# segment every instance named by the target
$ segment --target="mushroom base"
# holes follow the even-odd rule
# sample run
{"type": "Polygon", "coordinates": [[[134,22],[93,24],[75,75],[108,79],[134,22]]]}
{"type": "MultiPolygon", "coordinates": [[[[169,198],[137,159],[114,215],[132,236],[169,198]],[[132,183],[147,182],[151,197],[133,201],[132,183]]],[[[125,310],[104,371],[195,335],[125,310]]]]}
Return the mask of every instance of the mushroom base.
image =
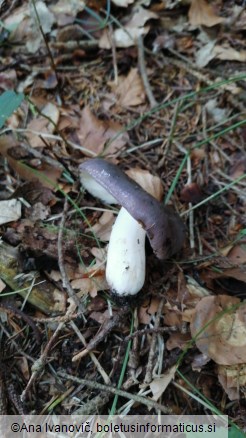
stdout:
{"type": "Polygon", "coordinates": [[[146,262],[145,257],[145,242],[146,232],[138,222],[123,208],[122,208],[119,213],[112,230],[109,243],[107,259],[106,278],[110,288],[114,293],[120,296],[125,296],[136,295],[143,286],[145,279],[145,266],[146,262]]]}

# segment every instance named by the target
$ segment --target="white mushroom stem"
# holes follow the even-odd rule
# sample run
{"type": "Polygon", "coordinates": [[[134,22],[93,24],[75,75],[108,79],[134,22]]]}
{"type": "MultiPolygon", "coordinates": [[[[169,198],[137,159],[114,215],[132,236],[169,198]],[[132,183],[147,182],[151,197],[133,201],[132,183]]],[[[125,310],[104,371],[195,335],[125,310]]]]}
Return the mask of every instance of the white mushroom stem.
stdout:
{"type": "Polygon", "coordinates": [[[129,214],[125,208],[121,208],[112,230],[109,243],[107,259],[106,278],[111,290],[119,296],[128,296],[137,294],[143,286],[145,279],[145,242],[146,232],[138,222],[129,214]]]}
{"type": "MultiPolygon", "coordinates": [[[[120,296],[129,296],[137,294],[143,286],[145,279],[145,268],[146,264],[145,249],[145,244],[146,232],[138,222],[128,213],[126,209],[122,207],[117,217],[110,236],[107,258],[106,273],[106,279],[111,290],[116,294],[120,296]]],[[[92,177],[86,172],[80,172],[80,178],[82,184],[90,194],[98,198],[108,204],[118,204],[117,200],[92,177]]]]}

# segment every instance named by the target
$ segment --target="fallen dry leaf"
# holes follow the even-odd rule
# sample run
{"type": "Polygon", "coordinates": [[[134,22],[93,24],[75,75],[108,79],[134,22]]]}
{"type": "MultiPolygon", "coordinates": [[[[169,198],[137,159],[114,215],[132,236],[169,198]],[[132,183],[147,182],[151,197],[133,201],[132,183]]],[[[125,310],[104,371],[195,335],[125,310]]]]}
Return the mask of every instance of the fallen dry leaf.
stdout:
{"type": "Polygon", "coordinates": [[[89,228],[86,229],[85,232],[89,232],[95,234],[97,238],[101,240],[102,241],[108,242],[109,240],[113,225],[115,220],[115,216],[112,212],[108,211],[107,211],[102,214],[97,223],[89,228]]]}
{"type": "Polygon", "coordinates": [[[213,50],[213,52],[215,56],[214,57],[221,60],[225,60],[230,61],[228,60],[242,62],[246,62],[246,50],[243,50],[239,51],[231,47],[224,47],[217,45],[216,45],[213,50]]]}
{"type": "Polygon", "coordinates": [[[169,369],[160,377],[153,379],[153,380],[150,384],[150,388],[152,392],[153,396],[152,399],[156,401],[161,397],[164,392],[171,381],[174,377],[177,368],[176,364],[169,369]]]}
{"type": "Polygon", "coordinates": [[[214,10],[211,4],[207,3],[207,1],[203,0],[192,0],[189,11],[188,15],[190,24],[193,26],[199,26],[203,25],[209,27],[211,27],[223,22],[224,22],[224,18],[217,15],[214,10]]]}
{"type": "Polygon", "coordinates": [[[160,178],[151,174],[149,171],[138,168],[132,168],[128,170],[125,173],[136,182],[146,191],[158,200],[161,201],[163,200],[164,192],[163,186],[160,178]]]}
{"type": "Polygon", "coordinates": [[[111,39],[106,30],[103,33],[99,41],[99,48],[110,49],[112,46],[112,39],[116,47],[126,48],[137,44],[138,37],[142,35],[146,35],[149,31],[149,27],[143,25],[150,19],[158,19],[158,15],[151,11],[143,8],[140,6],[135,10],[131,19],[126,23],[124,27],[116,29],[113,33],[111,39]]]}
{"type": "MultiPolygon", "coordinates": [[[[214,279],[226,277],[230,277],[235,279],[246,283],[246,265],[243,265],[243,264],[236,267],[234,267],[222,270],[219,272],[214,271],[210,270],[207,275],[209,279],[214,279]]],[[[229,259],[228,262],[229,264],[229,259]]]]}
{"type": "Polygon", "coordinates": [[[215,98],[216,99],[211,99],[206,102],[205,107],[205,108],[207,112],[213,119],[216,123],[219,123],[226,119],[229,115],[228,110],[224,108],[225,109],[218,107],[217,99],[215,98]]]}
{"type": "Polygon", "coordinates": [[[52,206],[56,203],[57,199],[56,198],[53,194],[51,190],[45,187],[37,180],[32,180],[34,181],[29,181],[19,185],[19,186],[14,192],[11,197],[18,198],[24,198],[29,204],[33,205],[39,202],[43,204],[44,205],[48,205],[52,206]]]}
{"type": "MultiPolygon", "coordinates": [[[[246,62],[246,51],[244,50],[239,51],[231,47],[224,47],[219,45],[215,45],[215,40],[213,40],[204,45],[200,50],[198,50],[195,56],[196,60],[196,65],[201,68],[207,66],[212,59],[218,59],[222,60],[231,61],[246,62]]],[[[235,94],[239,93],[236,89],[235,94]]]]}
{"type": "Polygon", "coordinates": [[[108,309],[107,308],[104,312],[100,311],[94,311],[90,314],[90,318],[94,320],[100,324],[103,324],[107,322],[111,317],[111,315],[108,309]]]}
{"type": "Polygon", "coordinates": [[[21,216],[21,202],[16,199],[12,199],[4,201],[0,201],[0,225],[14,221],[18,220],[21,216]]]}
{"type": "Polygon", "coordinates": [[[234,158],[229,174],[232,179],[235,179],[246,173],[246,155],[244,154],[240,154],[234,158]]]}
{"type": "Polygon", "coordinates": [[[147,300],[144,301],[144,302],[139,309],[138,314],[139,323],[142,324],[149,324],[152,317],[157,311],[160,303],[160,299],[153,297],[152,297],[151,301],[147,300]]]}
{"type": "Polygon", "coordinates": [[[43,220],[47,219],[48,218],[50,214],[50,210],[49,206],[46,206],[40,202],[36,202],[28,211],[29,211],[29,218],[34,221],[43,220]]]}
{"type": "Polygon", "coordinates": [[[194,302],[194,298],[199,298],[205,297],[211,295],[211,292],[207,289],[199,285],[193,278],[189,276],[187,279],[186,288],[187,288],[192,299],[194,302]]]}
{"type": "Polygon", "coordinates": [[[1,278],[0,279],[0,293],[6,288],[6,284],[3,282],[1,278]]]}
{"type": "Polygon", "coordinates": [[[12,42],[17,41],[26,41],[27,38],[31,31],[31,23],[29,5],[26,1],[23,5],[13,11],[12,10],[10,15],[4,20],[4,25],[5,25],[7,29],[11,29],[10,39],[12,42]]]}
{"type": "Polygon", "coordinates": [[[97,155],[102,154],[106,155],[108,154],[112,154],[118,151],[123,148],[129,139],[128,132],[123,132],[123,127],[117,122],[110,120],[99,120],[91,111],[89,107],[85,107],[82,112],[80,121],[79,128],[77,132],[81,146],[93,152],[97,155]],[[108,141],[111,143],[105,149],[105,146],[108,141]]]}
{"type": "Polygon", "coordinates": [[[244,238],[236,245],[231,249],[228,255],[228,258],[230,262],[238,265],[246,264],[246,238],[244,238]]]}
{"type": "Polygon", "coordinates": [[[215,54],[213,50],[215,45],[215,41],[209,41],[208,43],[203,46],[196,52],[195,56],[195,60],[197,67],[202,68],[209,64],[210,61],[215,58],[216,55],[215,54]]]}
{"type": "Polygon", "coordinates": [[[35,53],[40,47],[44,42],[43,37],[40,31],[40,25],[44,34],[46,34],[50,32],[55,22],[55,18],[53,14],[49,9],[44,2],[39,0],[35,4],[36,9],[39,19],[39,23],[37,19],[35,10],[31,1],[29,4],[30,10],[31,26],[31,30],[28,35],[28,39],[26,45],[27,50],[31,53],[35,53]]]}
{"type": "Polygon", "coordinates": [[[182,322],[182,315],[181,311],[176,308],[168,303],[163,307],[164,319],[165,325],[173,327],[176,326],[181,326],[182,322]]]}
{"type": "Polygon", "coordinates": [[[85,2],[81,0],[69,0],[69,2],[66,0],[59,0],[59,1],[52,5],[50,5],[50,9],[54,14],[56,17],[57,21],[60,26],[63,26],[70,23],[73,23],[75,17],[78,13],[79,12],[83,10],[85,6],[85,2]]]}
{"type": "MultiPolygon", "coordinates": [[[[125,48],[130,47],[137,44],[137,39],[138,41],[139,36],[147,34],[150,28],[151,27],[147,26],[136,28],[130,28],[127,26],[125,26],[124,29],[116,29],[112,36],[113,40],[115,46],[119,48],[125,48]]],[[[105,49],[111,49],[112,47],[112,41],[110,37],[109,36],[107,31],[104,31],[100,39],[99,43],[99,47],[105,49]]]]}
{"type": "Polygon", "coordinates": [[[127,107],[132,106],[136,106],[144,103],[145,99],[145,93],[142,81],[138,72],[138,68],[132,68],[129,72],[127,76],[119,76],[117,86],[115,83],[111,83],[111,87],[113,91],[116,95],[117,100],[117,104],[127,108],[127,107]]]}
{"type": "Polygon", "coordinates": [[[166,346],[168,350],[171,350],[177,348],[184,350],[187,346],[187,343],[191,340],[191,336],[187,333],[171,333],[166,343],[166,346]]]}
{"type": "Polygon", "coordinates": [[[49,102],[44,107],[42,110],[42,114],[47,117],[39,116],[28,123],[27,128],[28,130],[25,135],[28,140],[30,145],[35,148],[36,147],[43,147],[45,143],[41,140],[42,135],[49,134],[53,134],[54,131],[59,119],[59,109],[53,103],[49,102]],[[48,117],[49,119],[45,118],[48,117]]]}
{"type": "Polygon", "coordinates": [[[109,287],[106,281],[105,275],[100,272],[99,275],[96,275],[91,278],[82,278],[71,281],[71,284],[72,288],[76,290],[77,297],[81,297],[85,295],[90,294],[90,296],[94,297],[96,296],[98,291],[105,290],[107,290],[109,287]]]}
{"type": "Polygon", "coordinates": [[[196,344],[200,351],[212,359],[217,363],[221,365],[233,365],[246,363],[246,304],[240,304],[239,298],[224,295],[205,297],[197,304],[190,327],[192,336],[195,340],[196,344]]]}
{"type": "Polygon", "coordinates": [[[240,396],[240,387],[245,387],[246,383],[246,364],[239,365],[229,366],[222,365],[218,366],[218,378],[220,382],[227,394],[230,400],[238,400],[240,396]]]}

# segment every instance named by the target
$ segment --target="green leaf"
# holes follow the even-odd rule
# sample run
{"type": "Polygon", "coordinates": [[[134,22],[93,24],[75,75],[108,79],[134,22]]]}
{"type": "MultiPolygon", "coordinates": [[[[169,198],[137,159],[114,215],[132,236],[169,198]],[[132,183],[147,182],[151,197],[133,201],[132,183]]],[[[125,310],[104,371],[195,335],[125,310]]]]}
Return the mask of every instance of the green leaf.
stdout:
{"type": "Polygon", "coordinates": [[[5,122],[19,106],[24,98],[24,94],[22,93],[15,93],[14,91],[10,90],[6,91],[0,95],[0,129],[2,128],[5,122]]]}

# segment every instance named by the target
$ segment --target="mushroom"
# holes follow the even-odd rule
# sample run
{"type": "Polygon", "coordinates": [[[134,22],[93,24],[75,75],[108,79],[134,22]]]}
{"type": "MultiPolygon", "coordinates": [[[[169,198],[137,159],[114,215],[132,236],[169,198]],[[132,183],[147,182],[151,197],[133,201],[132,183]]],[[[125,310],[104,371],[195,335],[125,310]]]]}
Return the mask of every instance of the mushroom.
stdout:
{"type": "Polygon", "coordinates": [[[181,249],[185,235],[184,226],[179,216],[168,207],[163,205],[125,174],[119,167],[100,158],[94,158],[84,162],[79,166],[81,182],[89,193],[110,204],[119,203],[122,207],[117,217],[111,233],[108,250],[106,272],[106,278],[110,288],[115,294],[122,296],[128,296],[137,294],[143,286],[145,279],[145,239],[146,233],[156,257],[165,260],[170,257],[181,249]]]}

